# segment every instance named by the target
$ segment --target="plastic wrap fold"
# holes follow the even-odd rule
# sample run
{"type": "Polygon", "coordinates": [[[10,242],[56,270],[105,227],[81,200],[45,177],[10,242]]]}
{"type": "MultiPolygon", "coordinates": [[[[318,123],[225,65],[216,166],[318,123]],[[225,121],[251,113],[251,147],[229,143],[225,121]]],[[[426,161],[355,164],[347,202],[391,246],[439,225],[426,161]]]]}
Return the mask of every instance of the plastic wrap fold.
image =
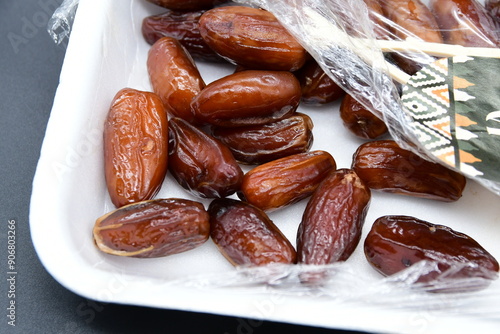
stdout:
{"type": "Polygon", "coordinates": [[[47,25],[47,30],[49,34],[56,44],[60,44],[64,41],[69,38],[73,22],[76,12],[78,6],[79,0],[64,0],[60,6],[53,14],[47,25]]]}
{"type": "MultiPolygon", "coordinates": [[[[435,1],[411,1],[389,0],[373,1],[364,0],[330,1],[314,0],[288,0],[278,1],[256,0],[238,0],[239,3],[260,7],[272,12],[278,19],[295,37],[334,81],[376,115],[385,121],[393,138],[402,146],[426,158],[446,165],[474,179],[494,192],[500,195],[500,174],[496,172],[500,163],[500,138],[498,134],[500,102],[500,82],[495,74],[487,80],[478,75],[487,89],[480,103],[473,102],[462,107],[457,103],[437,109],[433,100],[428,104],[419,103],[420,109],[413,113],[408,107],[416,106],[413,97],[401,99],[401,92],[405,90],[407,81],[419,70],[435,62],[438,58],[463,54],[462,46],[494,49],[496,59],[484,61],[490,73],[500,73],[499,53],[500,37],[499,24],[476,13],[478,23],[471,21],[461,13],[462,8],[454,8],[455,2],[448,0],[441,1],[434,12],[430,8],[435,1]],[[475,125],[468,128],[458,121],[459,107],[477,116],[469,117],[475,125]]],[[[452,73],[450,66],[449,75],[457,76],[462,74],[452,73]]],[[[481,99],[474,95],[475,100],[481,99]]]]}

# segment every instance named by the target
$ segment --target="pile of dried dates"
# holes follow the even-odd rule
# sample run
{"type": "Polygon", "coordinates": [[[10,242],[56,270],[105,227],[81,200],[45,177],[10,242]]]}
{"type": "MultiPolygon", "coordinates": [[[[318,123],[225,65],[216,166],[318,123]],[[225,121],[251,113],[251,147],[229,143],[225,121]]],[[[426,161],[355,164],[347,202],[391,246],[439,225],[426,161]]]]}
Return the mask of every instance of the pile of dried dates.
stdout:
{"type": "MultiPolygon", "coordinates": [[[[257,266],[275,263],[320,265],[347,260],[358,245],[373,191],[382,191],[448,202],[459,200],[466,183],[464,176],[443,166],[426,160],[400,147],[388,137],[385,124],[334,83],[300,45],[280,24],[272,14],[264,10],[209,0],[199,1],[149,0],[167,9],[164,14],[146,17],[142,25],[144,39],[151,45],[146,64],[153,92],[124,88],[114,96],[104,127],[104,166],[107,189],[116,210],[97,219],[93,231],[95,243],[101,251],[114,255],[146,258],[166,256],[196,248],[211,239],[229,262],[236,266],[257,266]],[[311,151],[314,124],[308,115],[296,111],[300,103],[319,105],[342,99],[341,118],[353,133],[368,140],[354,152],[351,168],[338,168],[335,159],[326,151],[311,151]],[[302,200],[308,201],[297,231],[296,249],[266,214],[302,200]],[[178,198],[156,199],[167,172],[191,195],[212,200],[208,208],[196,201],[178,198]],[[206,85],[193,59],[212,62],[230,62],[235,65],[235,72],[206,85]],[[246,174],[242,171],[241,164],[254,166],[246,174]]],[[[382,274],[391,275],[425,258],[439,263],[438,271],[420,278],[427,282],[455,263],[466,263],[468,268],[454,273],[456,277],[483,277],[484,270],[499,271],[498,262],[472,238],[448,228],[406,216],[384,216],[375,221],[364,243],[365,258],[382,274]]]]}

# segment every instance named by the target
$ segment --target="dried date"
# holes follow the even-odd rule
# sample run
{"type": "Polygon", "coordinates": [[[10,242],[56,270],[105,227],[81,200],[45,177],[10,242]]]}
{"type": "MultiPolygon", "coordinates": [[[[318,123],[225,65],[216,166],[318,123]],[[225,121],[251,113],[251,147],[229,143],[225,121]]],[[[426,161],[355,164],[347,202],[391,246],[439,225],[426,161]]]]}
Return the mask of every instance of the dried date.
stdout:
{"type": "Polygon", "coordinates": [[[305,50],[296,40],[279,22],[273,14],[262,9],[240,6],[227,6],[212,9],[203,14],[199,21],[199,27],[201,35],[207,44],[216,52],[224,58],[233,63],[249,69],[294,71],[300,68],[305,62],[307,54],[305,50]]]}
{"type": "Polygon", "coordinates": [[[362,229],[371,199],[371,191],[352,169],[339,169],[328,176],[319,186],[312,195],[308,202],[298,229],[297,238],[297,258],[299,263],[312,264],[328,264],[348,259],[360,241],[362,229]]]}
{"type": "Polygon", "coordinates": [[[229,196],[239,190],[243,177],[243,172],[232,155],[229,149],[216,139],[202,131],[180,118],[170,118],[169,145],[169,171],[182,187],[189,191],[194,195],[207,198],[212,198],[229,196]]]}
{"type": "Polygon", "coordinates": [[[198,23],[201,16],[205,11],[201,10],[199,11],[190,12],[168,11],[161,14],[149,16],[143,19],[142,26],[142,32],[143,36],[148,43],[152,45],[158,40],[163,37],[171,37],[177,39],[186,49],[193,58],[211,61],[221,61],[222,59],[208,46],[200,35],[198,23]]]}
{"type": "Polygon", "coordinates": [[[387,192],[449,202],[456,201],[461,197],[466,184],[466,177],[440,164],[426,160],[411,151],[401,148],[394,140],[379,140],[362,144],[354,154],[352,167],[370,188],[387,192]]]}
{"type": "Polygon", "coordinates": [[[312,145],[313,141],[313,123],[310,117],[301,113],[295,113],[294,115],[277,121],[261,125],[238,127],[213,127],[212,132],[213,136],[220,140],[229,147],[234,156],[239,162],[247,164],[260,164],[294,154],[302,153],[308,151],[312,145]]]}
{"type": "Polygon", "coordinates": [[[104,124],[103,142],[104,150],[104,166],[106,185],[112,202],[117,207],[136,202],[153,198],[159,191],[167,171],[168,151],[168,120],[161,100],[155,93],[145,92],[129,88],[125,88],[119,91],[114,98],[104,124]]]}
{"type": "Polygon", "coordinates": [[[306,63],[301,69],[296,72],[296,75],[301,85],[301,102],[312,105],[321,105],[335,101],[345,95],[345,91],[330,78],[323,70],[316,61],[312,60],[306,63]]]}
{"type": "Polygon", "coordinates": [[[246,201],[265,211],[270,211],[290,205],[310,196],[327,175],[336,169],[336,164],[334,159],[328,152],[322,151],[313,151],[292,155],[263,164],[251,170],[245,174],[240,191],[238,191],[238,195],[241,199],[246,201]]]}
{"type": "Polygon", "coordinates": [[[147,67],[151,83],[154,91],[163,101],[166,111],[173,116],[182,118],[190,122],[194,122],[194,115],[191,109],[190,105],[194,97],[198,95],[205,86],[205,82],[201,76],[196,65],[191,57],[184,47],[175,39],[171,37],[163,37],[156,42],[149,50],[147,62],[147,67]]]}
{"type": "Polygon", "coordinates": [[[296,258],[296,253],[294,247],[278,228],[263,211],[248,203],[226,198],[213,200],[209,207],[208,211],[210,216],[210,236],[220,251],[229,262],[236,266],[260,266],[272,263],[283,263],[290,264],[295,262],[296,258]]]}
{"type": "Polygon", "coordinates": [[[340,106],[340,116],[345,127],[358,137],[366,139],[375,139],[388,133],[388,129],[384,121],[375,115],[350,95],[346,94],[343,99],[340,106]]]}
{"type": "Polygon", "coordinates": [[[195,120],[200,123],[209,124],[222,127],[246,126],[264,124],[290,116],[296,111],[300,101],[300,84],[292,73],[284,71],[270,71],[248,70],[231,74],[210,83],[194,98],[191,104],[191,109],[195,116],[195,120]]]}
{"type": "Polygon", "coordinates": [[[500,33],[493,18],[492,18],[483,5],[476,0],[431,0],[430,5],[442,31],[444,38],[444,42],[451,44],[456,44],[468,47],[500,47],[500,33]]]}
{"type": "Polygon", "coordinates": [[[124,206],[97,219],[93,229],[94,240],[97,247],[103,252],[114,255],[144,258],[160,257],[175,254],[196,248],[208,240],[210,231],[209,217],[207,212],[202,204],[191,200],[175,199],[160,199],[140,202],[124,206]]]}
{"type": "Polygon", "coordinates": [[[499,265],[495,258],[489,253],[475,240],[464,234],[442,225],[438,225],[410,216],[382,216],[375,221],[364,242],[364,250],[366,258],[375,269],[384,275],[391,275],[399,272],[423,260],[431,261],[437,264],[432,271],[421,274],[415,282],[431,282],[445,273],[447,279],[455,279],[472,277],[493,278],[499,270],[499,265]]]}

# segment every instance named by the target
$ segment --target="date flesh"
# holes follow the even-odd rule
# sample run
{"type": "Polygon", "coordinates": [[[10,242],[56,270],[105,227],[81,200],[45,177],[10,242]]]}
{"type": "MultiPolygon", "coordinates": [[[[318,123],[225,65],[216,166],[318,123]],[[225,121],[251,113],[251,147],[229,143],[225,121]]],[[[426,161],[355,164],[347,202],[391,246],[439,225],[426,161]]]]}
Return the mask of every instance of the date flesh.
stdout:
{"type": "Polygon", "coordinates": [[[158,40],[163,37],[169,37],[177,39],[186,49],[193,58],[211,61],[221,61],[222,59],[208,46],[200,35],[198,23],[201,16],[205,11],[201,10],[199,11],[190,12],[168,11],[161,14],[148,16],[143,19],[142,26],[142,32],[143,36],[148,43],[152,45],[158,40]]]}
{"type": "Polygon", "coordinates": [[[180,118],[170,118],[169,145],[169,171],[181,186],[193,194],[200,197],[209,198],[226,197],[236,192],[240,188],[243,177],[243,172],[232,155],[229,149],[216,139],[180,118]]]}
{"type": "Polygon", "coordinates": [[[210,230],[208,214],[202,204],[191,200],[175,199],[161,199],[139,202],[124,206],[97,219],[93,229],[94,240],[97,247],[103,252],[114,255],[144,258],[162,257],[194,249],[208,240],[210,230]]]}
{"type": "Polygon", "coordinates": [[[262,9],[240,6],[226,6],[212,9],[203,14],[199,21],[199,27],[201,35],[205,41],[213,50],[233,64],[240,65],[248,69],[294,71],[300,68],[305,63],[307,52],[297,41],[279,22],[273,14],[262,9]]]}
{"type": "Polygon", "coordinates": [[[298,229],[297,238],[297,255],[298,263],[322,265],[347,260],[353,252],[360,241],[362,229],[369,206],[371,198],[370,190],[352,169],[339,169],[328,176],[319,186],[312,195],[308,202],[298,229]]]}
{"type": "Polygon", "coordinates": [[[461,197],[466,184],[466,177],[440,164],[429,161],[408,150],[401,148],[394,140],[379,140],[362,144],[354,154],[352,167],[370,188],[386,192],[412,196],[448,202],[456,201],[461,197]]]}
{"type": "Polygon", "coordinates": [[[159,191],[167,171],[168,149],[168,120],[161,100],[155,93],[145,92],[129,88],[125,88],[119,91],[114,98],[104,124],[103,142],[104,150],[104,168],[106,184],[112,203],[117,207],[144,200],[152,199],[159,191]]]}
{"type": "Polygon", "coordinates": [[[190,122],[194,122],[194,114],[192,113],[190,105],[194,97],[198,95],[205,86],[205,83],[202,78],[195,63],[184,47],[175,39],[171,37],[163,37],[154,44],[149,50],[147,62],[147,68],[153,89],[163,101],[166,111],[173,116],[182,118],[190,122]]]}
{"type": "Polygon", "coordinates": [[[382,274],[387,276],[397,273],[423,260],[427,260],[437,263],[436,269],[428,273],[424,273],[415,281],[420,282],[430,282],[448,270],[445,278],[454,279],[472,277],[480,277],[488,279],[494,277],[499,270],[499,265],[495,258],[489,253],[475,240],[464,234],[442,225],[438,225],[409,216],[382,216],[375,221],[364,242],[364,250],[366,258],[373,267],[382,274]]]}
{"type": "Polygon", "coordinates": [[[240,191],[238,191],[238,195],[241,199],[246,201],[265,211],[272,211],[290,205],[310,196],[327,175],[336,169],[336,163],[334,159],[328,152],[322,151],[312,151],[293,155],[269,162],[256,167],[245,174],[240,191]]]}
{"type": "Polygon", "coordinates": [[[247,70],[228,75],[209,84],[193,99],[191,106],[196,122],[223,127],[246,126],[264,124],[290,116],[296,111],[300,101],[300,84],[292,73],[284,71],[271,71],[247,70]]]}
{"type": "Polygon", "coordinates": [[[210,236],[220,251],[229,262],[236,266],[260,266],[273,263],[281,263],[290,264],[295,263],[296,257],[296,253],[294,247],[278,228],[263,211],[255,207],[250,204],[232,199],[225,198],[213,200],[209,207],[208,211],[210,216],[210,236]]]}
{"type": "Polygon", "coordinates": [[[358,137],[366,139],[374,139],[388,133],[388,129],[384,121],[379,118],[366,108],[349,94],[346,94],[343,99],[340,106],[340,116],[345,127],[358,137]]]}
{"type": "Polygon", "coordinates": [[[308,151],[312,145],[313,141],[313,124],[311,118],[305,114],[299,113],[295,113],[294,115],[277,121],[261,125],[238,127],[212,127],[212,135],[228,146],[234,156],[239,162],[247,164],[260,164],[294,154],[302,153],[308,151]]]}

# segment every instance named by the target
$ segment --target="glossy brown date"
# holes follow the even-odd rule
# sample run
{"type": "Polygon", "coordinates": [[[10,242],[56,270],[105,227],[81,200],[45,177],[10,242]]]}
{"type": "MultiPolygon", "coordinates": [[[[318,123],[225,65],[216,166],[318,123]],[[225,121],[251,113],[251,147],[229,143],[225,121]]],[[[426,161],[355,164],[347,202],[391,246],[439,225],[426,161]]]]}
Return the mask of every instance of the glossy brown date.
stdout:
{"type": "Polygon", "coordinates": [[[212,198],[229,196],[239,190],[243,177],[243,172],[232,155],[229,149],[216,139],[198,129],[182,119],[178,118],[170,118],[169,143],[169,171],[182,187],[197,196],[207,198],[212,198]]]}
{"type": "Polygon", "coordinates": [[[196,248],[208,240],[210,230],[208,214],[201,203],[185,199],[158,199],[135,203],[120,208],[97,219],[93,229],[94,240],[97,247],[103,252],[114,255],[144,258],[160,257],[175,254],[196,248]]]}
{"type": "Polygon", "coordinates": [[[469,47],[496,47],[500,46],[500,33],[496,26],[494,19],[488,13],[484,7],[477,0],[438,0],[440,1],[431,0],[430,5],[441,29],[442,29],[445,43],[456,44],[469,47]]]}
{"type": "Polygon", "coordinates": [[[199,31],[198,20],[205,11],[201,10],[199,11],[190,12],[168,11],[161,14],[149,16],[144,18],[142,24],[142,32],[143,36],[148,43],[152,45],[158,40],[163,37],[171,37],[177,39],[186,49],[193,58],[211,61],[222,61],[222,58],[215,53],[205,42],[201,36],[199,31]]]}
{"type": "Polygon", "coordinates": [[[173,116],[183,118],[189,122],[193,122],[194,118],[190,105],[194,97],[198,95],[205,86],[204,82],[195,63],[184,47],[175,39],[171,37],[163,37],[156,42],[149,50],[147,62],[147,68],[153,89],[163,101],[166,111],[173,116]]]}
{"type": "Polygon", "coordinates": [[[313,141],[313,124],[310,117],[301,113],[296,113],[293,115],[283,119],[262,125],[239,127],[213,127],[212,132],[213,136],[222,141],[230,149],[234,156],[239,162],[247,164],[260,164],[287,156],[308,151],[312,145],[313,141]]]}
{"type": "Polygon", "coordinates": [[[254,168],[245,174],[240,191],[238,191],[238,196],[243,200],[248,202],[265,211],[272,211],[290,205],[310,196],[327,175],[336,169],[336,163],[334,159],[328,152],[322,151],[313,151],[292,155],[266,163],[254,168]]]}
{"type": "Polygon", "coordinates": [[[153,198],[159,191],[167,171],[168,145],[168,120],[162,102],[156,94],[149,92],[144,92],[129,88],[124,88],[115,95],[105,121],[103,137],[104,153],[104,169],[107,188],[112,202],[117,207],[136,202],[153,198]]]}
{"type": "Polygon", "coordinates": [[[296,40],[279,22],[272,13],[260,9],[241,6],[226,6],[212,9],[203,14],[199,21],[200,33],[205,41],[213,50],[226,59],[231,62],[249,69],[295,71],[305,63],[307,52],[296,40]]]}
{"type": "Polygon", "coordinates": [[[320,105],[332,102],[340,98],[345,95],[345,91],[332,80],[323,70],[316,61],[310,60],[301,69],[296,72],[296,75],[301,85],[301,90],[302,94],[301,99],[303,103],[314,105],[320,105]]]}
{"type": "MultiPolygon", "coordinates": [[[[416,38],[426,42],[439,43],[443,43],[443,38],[439,27],[434,16],[428,7],[420,0],[385,0],[381,2],[383,11],[386,17],[393,22],[390,26],[392,32],[395,39],[405,40],[408,38],[416,38]]],[[[420,70],[423,64],[431,63],[435,58],[421,53],[412,53],[396,52],[391,55],[400,68],[410,74],[413,74],[420,70]]]]}
{"type": "Polygon", "coordinates": [[[296,253],[294,247],[278,228],[263,211],[250,204],[232,199],[214,199],[209,207],[208,211],[210,216],[210,234],[211,238],[225,258],[231,263],[236,266],[260,266],[273,263],[280,263],[291,264],[295,262],[296,258],[296,253]]]}
{"type": "Polygon", "coordinates": [[[362,144],[354,154],[352,167],[369,188],[387,192],[448,202],[457,201],[461,196],[466,184],[466,177],[440,164],[429,161],[408,150],[401,148],[394,140],[379,140],[362,144]]]}
{"type": "Polygon", "coordinates": [[[231,74],[210,83],[192,100],[191,107],[197,122],[223,127],[247,126],[263,124],[287,117],[294,113],[300,103],[300,84],[292,73],[284,71],[270,71],[248,70],[231,74]]]}
{"type": "Polygon", "coordinates": [[[227,0],[145,0],[152,3],[165,8],[173,10],[186,11],[191,11],[205,9],[209,9],[213,7],[218,4],[224,3],[229,1],[227,0]]]}
{"type": "Polygon", "coordinates": [[[376,116],[350,95],[346,94],[343,99],[340,106],[340,116],[345,127],[357,136],[366,139],[375,139],[388,133],[388,129],[384,121],[376,116]]]}
{"type": "Polygon", "coordinates": [[[377,219],[374,223],[364,242],[364,250],[366,258],[375,269],[384,275],[391,275],[399,272],[422,260],[426,260],[438,263],[435,269],[418,277],[417,282],[430,282],[444,272],[456,265],[456,269],[451,270],[446,275],[447,279],[474,277],[490,278],[499,271],[499,265],[495,258],[489,253],[475,240],[464,234],[442,225],[438,225],[409,216],[384,216],[377,219]]]}
{"type": "Polygon", "coordinates": [[[371,195],[370,190],[352,169],[339,169],[328,176],[319,186],[312,195],[305,209],[297,234],[297,258],[299,263],[312,264],[328,264],[348,259],[358,244],[361,237],[361,232],[369,206],[371,195]]]}

